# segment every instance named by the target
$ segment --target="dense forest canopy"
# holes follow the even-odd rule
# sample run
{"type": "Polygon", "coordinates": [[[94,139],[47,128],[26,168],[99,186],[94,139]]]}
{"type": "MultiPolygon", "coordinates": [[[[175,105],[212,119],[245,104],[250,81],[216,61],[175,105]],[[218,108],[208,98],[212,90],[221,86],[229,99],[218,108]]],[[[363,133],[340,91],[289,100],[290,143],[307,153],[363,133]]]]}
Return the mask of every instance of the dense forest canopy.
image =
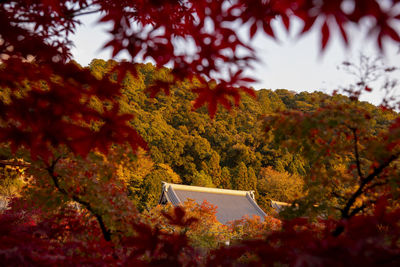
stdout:
{"type": "MultiPolygon", "coordinates": [[[[161,190],[161,181],[176,182],[194,185],[245,190],[255,190],[258,201],[264,209],[268,209],[270,199],[287,202],[291,202],[305,196],[304,180],[309,176],[312,162],[298,151],[294,151],[280,145],[270,133],[266,137],[264,119],[277,112],[296,111],[311,114],[326,106],[334,105],[351,105],[353,101],[348,97],[341,95],[330,96],[320,92],[309,93],[303,92],[299,94],[283,89],[273,91],[264,89],[256,91],[256,97],[243,95],[239,106],[230,111],[219,111],[213,120],[209,119],[208,112],[204,107],[193,111],[192,104],[196,96],[191,91],[193,81],[187,80],[170,89],[169,95],[161,94],[150,100],[146,94],[155,79],[170,79],[171,69],[165,68],[159,69],[150,64],[135,64],[137,76],[128,75],[122,82],[124,86],[120,100],[121,106],[125,111],[134,115],[135,119],[130,122],[148,144],[149,148],[147,155],[139,156],[137,166],[131,170],[131,195],[135,202],[141,209],[155,205],[161,190]]],[[[376,136],[380,130],[385,130],[398,115],[394,112],[376,107],[366,102],[357,102],[357,107],[366,113],[358,116],[370,116],[367,127],[376,136]]],[[[89,67],[96,76],[101,77],[108,73],[117,62],[113,61],[93,60],[89,67]]],[[[321,203],[335,198],[331,195],[319,195],[313,203],[321,203]]],[[[345,163],[338,158],[329,164],[340,165],[345,163]]],[[[346,166],[342,165],[341,170],[345,171],[346,166]]],[[[294,136],[291,141],[297,142],[294,136]]],[[[290,135],[285,138],[291,139],[290,135]]]]}
{"type": "MultiPolygon", "coordinates": [[[[282,24],[288,32],[294,19],[303,21],[300,37],[316,28],[320,35],[321,52],[325,50],[330,40],[338,35],[348,45],[352,41],[347,35],[354,26],[366,25],[369,39],[383,52],[387,40],[400,44],[397,26],[400,18],[398,0],[251,0],[171,0],[165,1],[143,0],[0,0],[0,147],[1,187],[9,202],[0,213],[0,260],[9,265],[74,265],[104,265],[233,266],[244,265],[335,266],[347,263],[358,266],[379,265],[398,266],[400,250],[399,168],[400,146],[400,117],[391,109],[399,107],[400,101],[389,94],[380,108],[358,101],[360,94],[375,90],[362,74],[356,84],[343,90],[349,97],[316,93],[296,94],[286,90],[254,90],[250,87],[254,79],[244,74],[257,60],[252,41],[257,32],[276,39],[273,23],[282,24]],[[270,198],[293,203],[278,220],[268,216],[262,221],[249,218],[224,228],[215,222],[214,207],[189,203],[179,207],[151,208],[156,201],[161,180],[181,183],[242,189],[256,189],[259,202],[266,208],[270,198]],[[94,12],[101,16],[99,23],[111,24],[106,48],[111,48],[113,58],[125,51],[129,56],[128,61],[94,61],[90,67],[83,67],[72,60],[70,35],[75,31],[81,17],[94,12]],[[130,63],[151,59],[156,66],[130,63]],[[179,50],[178,41],[195,49],[179,50]],[[248,38],[240,38],[241,29],[245,31],[248,38]]],[[[395,92],[396,83],[389,82],[384,85],[389,92],[395,92]]]]}

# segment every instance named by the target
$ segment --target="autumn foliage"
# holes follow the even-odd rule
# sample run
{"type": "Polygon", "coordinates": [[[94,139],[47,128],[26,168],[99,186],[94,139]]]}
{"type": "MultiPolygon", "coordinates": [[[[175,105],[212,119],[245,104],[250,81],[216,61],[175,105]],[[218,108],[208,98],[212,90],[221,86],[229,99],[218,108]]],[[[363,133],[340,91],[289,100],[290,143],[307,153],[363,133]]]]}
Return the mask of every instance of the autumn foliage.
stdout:
{"type": "MultiPolygon", "coordinates": [[[[229,110],[241,102],[243,92],[255,96],[250,86],[255,79],[244,74],[257,59],[251,40],[258,33],[275,38],[272,22],[282,23],[288,31],[294,19],[303,22],[300,37],[315,28],[320,33],[321,52],[332,38],[341,38],[349,45],[348,29],[368,21],[368,37],[382,51],[387,39],[400,44],[400,37],[396,26],[400,19],[398,0],[381,1],[375,0],[255,0],[249,1],[167,0],[107,1],[87,0],[0,0],[0,137],[1,167],[14,166],[23,169],[24,186],[21,195],[11,200],[10,208],[0,213],[0,261],[8,265],[149,265],[222,266],[287,264],[293,266],[360,265],[398,266],[400,261],[398,190],[400,143],[400,118],[389,121],[382,128],[372,131],[369,125],[373,118],[369,111],[359,107],[357,97],[352,97],[350,102],[322,103],[319,109],[308,112],[279,111],[264,117],[265,140],[299,152],[312,167],[305,175],[307,193],[291,207],[301,217],[279,223],[273,219],[258,223],[250,219],[241,223],[251,232],[242,234],[229,246],[215,242],[216,234],[202,235],[205,230],[219,229],[208,206],[197,210],[178,207],[161,212],[162,218],[143,219],[128,196],[136,191],[135,186],[126,182],[120,168],[135,158],[140,148],[147,149],[147,144],[129,122],[135,117],[121,106],[122,84],[126,76],[139,77],[136,66],[126,61],[113,64],[108,71],[96,76],[89,68],[83,68],[72,60],[70,37],[85,14],[99,14],[99,23],[110,23],[110,39],[103,47],[111,48],[113,57],[127,51],[130,61],[152,60],[158,68],[168,65],[172,68],[168,78],[154,79],[145,92],[152,98],[163,92],[167,94],[181,83],[190,82],[195,96],[192,107],[198,110],[205,105],[211,118],[215,117],[219,105],[229,110]],[[334,201],[315,202],[323,195],[334,201]],[[246,30],[247,38],[240,37],[238,28],[246,30]],[[313,210],[315,216],[303,217],[306,210],[313,210]],[[213,244],[204,251],[205,244],[213,244]],[[199,224],[204,216],[208,219],[199,224]]],[[[255,185],[253,170],[242,168],[244,176],[255,185]]],[[[372,91],[370,84],[358,84],[362,91],[372,91]]],[[[173,171],[163,171],[172,179],[177,179],[173,171]]],[[[220,184],[229,183],[221,178],[220,184]]]]}

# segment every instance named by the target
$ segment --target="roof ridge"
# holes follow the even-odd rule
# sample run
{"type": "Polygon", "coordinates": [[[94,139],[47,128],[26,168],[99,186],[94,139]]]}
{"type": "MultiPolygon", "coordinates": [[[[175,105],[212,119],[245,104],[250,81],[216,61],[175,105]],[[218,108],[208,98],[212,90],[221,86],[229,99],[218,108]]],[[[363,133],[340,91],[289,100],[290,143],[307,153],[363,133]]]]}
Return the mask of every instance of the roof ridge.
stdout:
{"type": "Polygon", "coordinates": [[[203,192],[221,194],[235,195],[244,196],[249,193],[249,195],[251,191],[234,190],[230,189],[211,188],[207,187],[193,186],[177,184],[168,183],[166,182],[162,182],[163,184],[163,190],[165,187],[166,191],[170,187],[175,190],[183,190],[199,192],[203,192]]]}
{"type": "Polygon", "coordinates": [[[286,202],[277,201],[270,199],[271,202],[274,203],[285,206],[291,206],[291,204],[286,202]]]}
{"type": "Polygon", "coordinates": [[[268,215],[258,206],[258,205],[251,195],[247,194],[249,195],[246,195],[246,197],[256,210],[265,217],[266,216],[268,215]]]}

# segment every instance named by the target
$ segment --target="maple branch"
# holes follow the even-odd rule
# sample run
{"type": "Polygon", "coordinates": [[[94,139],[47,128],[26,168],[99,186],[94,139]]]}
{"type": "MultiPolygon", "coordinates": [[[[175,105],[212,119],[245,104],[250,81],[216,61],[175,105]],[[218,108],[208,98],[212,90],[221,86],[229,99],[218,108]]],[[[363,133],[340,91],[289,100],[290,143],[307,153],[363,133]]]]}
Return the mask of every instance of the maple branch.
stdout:
{"type": "Polygon", "coordinates": [[[31,167],[31,164],[27,163],[22,163],[14,161],[2,160],[0,160],[0,166],[11,166],[20,167],[24,167],[28,168],[31,167]]]}
{"type": "Polygon", "coordinates": [[[74,17],[82,16],[87,15],[93,14],[101,11],[101,9],[95,9],[97,10],[93,10],[79,13],[78,12],[82,10],[77,10],[73,13],[72,14],[71,16],[74,17]]]}
{"type": "Polygon", "coordinates": [[[351,217],[355,215],[359,212],[363,211],[367,206],[364,202],[362,205],[353,209],[349,215],[349,217],[351,217]]]}
{"type": "MultiPolygon", "coordinates": [[[[360,195],[364,193],[364,188],[388,166],[394,161],[400,157],[400,151],[390,157],[378,167],[374,169],[374,171],[364,179],[362,180],[360,185],[356,192],[354,192],[343,209],[341,209],[341,217],[346,220],[351,218],[366,207],[365,203],[358,207],[353,209],[350,213],[351,206],[352,207],[356,200],[360,195]]],[[[345,229],[343,225],[338,225],[332,233],[333,236],[339,236],[345,229]]],[[[379,183],[374,184],[370,186],[378,185],[379,183]]]]}
{"type": "Polygon", "coordinates": [[[371,186],[366,187],[366,191],[367,191],[377,186],[379,186],[387,184],[387,182],[377,182],[370,185],[371,186]]]}
{"type": "Polygon", "coordinates": [[[338,198],[345,198],[343,196],[334,191],[333,190],[331,194],[335,197],[338,198]]]}
{"type": "Polygon", "coordinates": [[[66,196],[70,197],[70,198],[84,207],[96,218],[98,222],[104,238],[107,241],[111,241],[111,233],[109,229],[105,226],[104,221],[101,215],[96,212],[89,202],[85,201],[81,199],[75,195],[70,196],[70,195],[65,189],[60,186],[58,178],[58,174],[57,176],[54,171],[56,163],[57,163],[60,158],[59,156],[57,159],[53,161],[51,165],[47,168],[47,170],[55,186],[59,192],[66,196]]]}
{"type": "Polygon", "coordinates": [[[400,152],[391,156],[378,167],[374,169],[374,171],[369,175],[362,180],[361,183],[358,188],[353,194],[348,201],[346,205],[343,209],[341,213],[342,213],[342,218],[344,219],[348,219],[355,215],[357,213],[351,212],[350,214],[350,210],[353,205],[358,197],[362,194],[364,193],[364,188],[375,178],[388,166],[395,160],[400,156],[400,152]]]}
{"type": "Polygon", "coordinates": [[[339,194],[341,193],[339,193],[334,190],[340,191],[337,185],[331,180],[330,181],[330,185],[331,183],[332,187],[334,187],[331,193],[333,196],[339,199],[343,199],[344,201],[345,197],[346,196],[339,194]]]}
{"type": "Polygon", "coordinates": [[[358,173],[360,180],[362,180],[364,179],[363,175],[361,171],[361,166],[359,153],[358,148],[358,142],[357,129],[355,128],[349,128],[352,130],[354,139],[354,145],[355,157],[357,168],[358,173]]]}

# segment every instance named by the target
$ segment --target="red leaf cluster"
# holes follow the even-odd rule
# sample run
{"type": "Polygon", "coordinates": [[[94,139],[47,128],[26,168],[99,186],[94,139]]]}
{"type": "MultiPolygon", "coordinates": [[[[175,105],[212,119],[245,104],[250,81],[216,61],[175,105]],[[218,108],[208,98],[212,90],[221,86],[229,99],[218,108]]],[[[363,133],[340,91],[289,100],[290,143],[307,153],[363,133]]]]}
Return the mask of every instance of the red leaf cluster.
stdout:
{"type": "MultiPolygon", "coordinates": [[[[400,209],[388,212],[385,198],[381,198],[376,205],[374,213],[370,215],[359,215],[345,221],[321,220],[316,223],[309,223],[307,219],[302,218],[283,222],[282,229],[269,232],[266,236],[250,240],[240,240],[229,246],[222,246],[205,255],[191,246],[185,232],[177,232],[163,231],[158,228],[139,222],[132,222],[131,227],[137,232],[132,236],[121,235],[106,243],[101,237],[97,223],[86,216],[84,212],[69,208],[65,208],[58,213],[47,215],[39,210],[22,211],[14,208],[0,215],[0,261],[12,265],[40,265],[122,265],[133,264],[141,266],[149,265],[172,266],[258,266],[280,264],[292,266],[341,266],[345,263],[363,266],[398,266],[400,249],[399,245],[400,229],[398,222],[400,218],[400,209]],[[344,231],[337,237],[335,233],[339,228],[344,231]]],[[[186,212],[180,208],[174,208],[175,217],[168,215],[170,222],[184,228],[191,226],[192,218],[186,218],[186,212]]]]}
{"type": "Polygon", "coordinates": [[[374,215],[358,215],[347,221],[322,220],[313,224],[302,218],[284,222],[282,231],[272,232],[263,239],[245,241],[237,245],[216,250],[207,263],[211,266],[232,266],[241,261],[249,266],[256,266],[280,264],[291,266],[343,266],[347,265],[366,266],[397,266],[400,262],[398,256],[400,252],[399,241],[400,236],[399,227],[400,211],[386,212],[386,205],[383,199],[377,204],[374,215]],[[340,227],[344,229],[344,233],[338,237],[333,233],[340,227]]]}
{"type": "Polygon", "coordinates": [[[12,58],[4,62],[0,70],[0,87],[8,91],[8,100],[0,103],[2,130],[0,134],[0,142],[9,143],[14,151],[22,147],[30,150],[33,158],[40,158],[47,160],[52,154],[52,150],[60,145],[65,145],[69,147],[76,153],[84,156],[92,149],[96,148],[105,153],[112,143],[130,143],[135,150],[138,146],[146,147],[145,143],[133,128],[129,127],[128,123],[132,116],[119,113],[119,106],[115,98],[119,93],[119,85],[110,81],[108,77],[98,80],[86,69],[82,69],[72,62],[66,63],[56,63],[52,62],[39,64],[24,62],[19,58],[12,58]],[[89,105],[91,97],[96,97],[101,100],[109,100],[113,105],[111,110],[103,112],[98,111],[89,105]],[[96,132],[89,125],[96,122],[102,124],[96,132]]]}
{"type": "MultiPolygon", "coordinates": [[[[98,12],[101,17],[99,23],[111,23],[110,39],[104,46],[111,48],[113,56],[126,51],[133,61],[142,59],[154,61],[158,66],[170,65],[173,69],[174,81],[168,82],[155,81],[149,92],[154,96],[162,89],[168,94],[168,87],[174,82],[197,77],[201,85],[193,90],[198,96],[194,103],[194,109],[207,104],[211,118],[215,115],[219,104],[228,109],[240,102],[240,92],[254,93],[248,84],[255,81],[243,74],[257,59],[251,41],[258,31],[275,39],[272,23],[280,19],[288,30],[294,17],[303,21],[302,36],[316,26],[321,34],[321,50],[326,49],[336,26],[345,43],[349,43],[348,28],[352,25],[358,25],[365,19],[370,19],[369,34],[381,50],[386,37],[400,44],[399,30],[395,28],[400,18],[398,0],[250,0],[163,0],[0,0],[0,142],[11,146],[13,151],[23,148],[29,150],[33,159],[49,160],[58,147],[65,146],[83,157],[91,150],[106,152],[113,143],[129,143],[133,148],[146,147],[145,142],[128,123],[133,117],[121,113],[117,98],[120,93],[120,83],[128,71],[135,75],[136,71],[124,63],[119,64],[111,71],[117,76],[116,83],[108,76],[98,79],[71,61],[71,42],[69,37],[75,30],[81,15],[98,12]],[[101,111],[90,104],[95,98],[106,104],[101,111]],[[241,38],[239,31],[242,27],[248,29],[248,38],[241,38]]],[[[0,262],[10,265],[125,265],[135,263],[139,265],[238,265],[273,265],[277,263],[298,266],[335,266],[345,262],[361,266],[376,265],[399,266],[399,211],[386,212],[384,202],[379,202],[373,215],[354,216],[346,221],[325,220],[313,225],[302,219],[284,223],[282,231],[271,232],[265,239],[244,241],[230,247],[222,247],[202,259],[196,250],[190,246],[184,233],[165,233],[148,225],[131,222],[137,234],[108,242],[98,237],[101,232],[98,225],[75,210],[67,210],[47,216],[20,211],[14,208],[0,214],[0,262]],[[343,232],[338,237],[334,232],[343,232]]],[[[185,212],[177,207],[173,215],[165,215],[172,224],[189,227],[195,220],[185,217],[185,212]]],[[[392,134],[398,134],[398,119],[391,128],[392,134]]],[[[393,150],[399,143],[391,142],[387,150],[393,150]]],[[[74,192],[80,193],[78,186],[74,192]]]]}

